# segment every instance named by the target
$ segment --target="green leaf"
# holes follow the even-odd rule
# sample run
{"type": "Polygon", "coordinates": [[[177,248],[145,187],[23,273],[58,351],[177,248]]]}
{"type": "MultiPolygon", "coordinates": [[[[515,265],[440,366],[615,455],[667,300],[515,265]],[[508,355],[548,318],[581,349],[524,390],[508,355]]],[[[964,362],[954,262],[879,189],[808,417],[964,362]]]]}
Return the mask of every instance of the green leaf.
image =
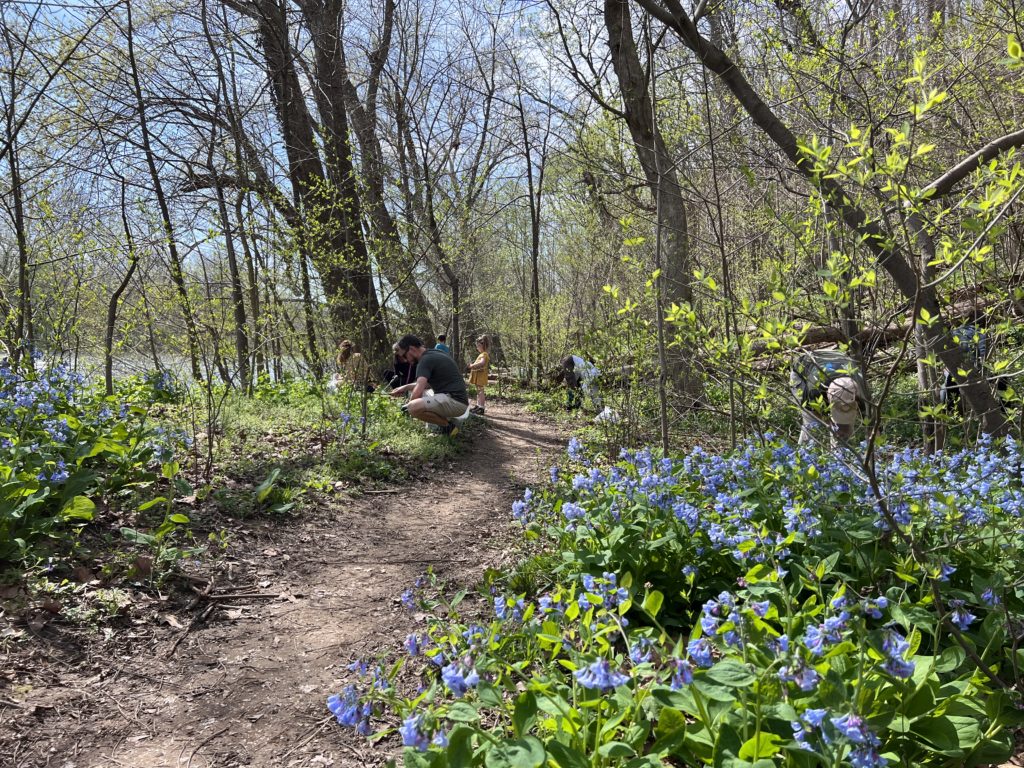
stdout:
{"type": "Polygon", "coordinates": [[[159,504],[166,502],[167,498],[163,496],[160,496],[143,503],[138,507],[138,511],[142,512],[154,507],[159,504]]]}
{"type": "Polygon", "coordinates": [[[663,738],[673,734],[681,730],[685,731],[687,725],[687,721],[684,715],[679,711],[670,707],[666,707],[661,710],[655,730],[656,737],[663,738]]]}
{"type": "Polygon", "coordinates": [[[486,768],[540,768],[546,760],[546,753],[543,743],[534,736],[526,736],[525,738],[500,742],[490,748],[487,752],[485,762],[486,768]]]}
{"type": "Polygon", "coordinates": [[[70,476],[64,485],[62,494],[64,499],[70,499],[91,489],[96,484],[97,476],[94,472],[80,469],[70,476]]]}
{"type": "Polygon", "coordinates": [[[752,684],[757,679],[746,667],[738,662],[729,659],[719,662],[706,671],[706,677],[723,685],[735,688],[746,687],[752,684]]]}
{"type": "Polygon", "coordinates": [[[598,754],[603,757],[615,760],[619,760],[636,756],[636,751],[627,744],[619,741],[613,741],[601,745],[598,749],[598,754]]]}
{"type": "Polygon", "coordinates": [[[73,498],[64,505],[61,511],[61,516],[65,519],[76,519],[88,521],[93,519],[95,508],[95,503],[87,497],[79,495],[73,498]]]}
{"type": "Polygon", "coordinates": [[[477,697],[481,704],[491,707],[502,707],[504,703],[501,693],[493,684],[482,682],[477,686],[477,697]]]}
{"type": "Polygon", "coordinates": [[[447,718],[453,722],[462,723],[476,723],[479,719],[479,714],[476,708],[466,702],[454,702],[448,710],[447,714],[447,718]]]}
{"type": "Polygon", "coordinates": [[[642,606],[644,611],[649,614],[652,618],[656,618],[661,609],[664,601],[664,597],[663,593],[657,590],[653,590],[646,595],[642,606]]]}
{"type": "Polygon", "coordinates": [[[533,693],[529,691],[525,691],[517,698],[513,714],[512,722],[515,735],[521,737],[527,733],[535,719],[538,709],[536,699],[533,693]]]}
{"type": "Polygon", "coordinates": [[[167,519],[177,524],[186,524],[190,522],[189,517],[183,514],[179,513],[169,515],[167,519]]]}
{"type": "Polygon", "coordinates": [[[1014,35],[1010,35],[1008,38],[1007,50],[1010,57],[1016,60],[1020,60],[1022,57],[1022,47],[1020,43],[1014,35]]]}
{"type": "Polygon", "coordinates": [[[154,536],[126,527],[122,527],[120,531],[123,537],[128,541],[139,544],[152,545],[156,543],[156,539],[154,536]]]}
{"type": "Polygon", "coordinates": [[[590,768],[590,763],[586,756],[577,750],[562,743],[555,740],[550,740],[545,746],[549,763],[553,763],[558,768],[590,768]]]}
{"type": "Polygon", "coordinates": [[[269,474],[266,479],[254,488],[254,493],[258,502],[263,503],[271,492],[281,472],[281,468],[275,467],[269,474]]]}
{"type": "Polygon", "coordinates": [[[756,760],[762,758],[773,757],[778,751],[778,747],[785,741],[779,735],[768,732],[762,732],[757,735],[747,740],[740,749],[739,753],[739,757],[746,760],[756,760]]]}
{"type": "Polygon", "coordinates": [[[471,739],[474,729],[460,725],[454,727],[449,735],[449,742],[446,754],[449,768],[469,768],[472,764],[473,751],[471,739]]]}
{"type": "Polygon", "coordinates": [[[724,768],[732,763],[738,756],[741,745],[739,734],[727,721],[720,726],[715,742],[713,758],[713,765],[717,768],[724,768]]]}

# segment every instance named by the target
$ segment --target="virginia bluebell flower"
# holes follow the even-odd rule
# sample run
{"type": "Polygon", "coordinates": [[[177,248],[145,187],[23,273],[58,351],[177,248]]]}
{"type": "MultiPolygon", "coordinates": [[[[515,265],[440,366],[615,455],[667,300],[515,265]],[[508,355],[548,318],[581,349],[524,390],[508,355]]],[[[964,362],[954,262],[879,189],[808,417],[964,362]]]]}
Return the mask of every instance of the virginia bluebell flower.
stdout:
{"type": "Polygon", "coordinates": [[[609,690],[627,684],[630,676],[612,669],[608,659],[599,659],[587,667],[578,670],[574,673],[577,681],[585,688],[603,690],[609,690]]]}
{"type": "Polygon", "coordinates": [[[985,604],[991,607],[994,607],[999,605],[1001,601],[999,597],[991,587],[988,587],[981,593],[980,598],[985,604]]]}
{"type": "Polygon", "coordinates": [[[428,639],[413,633],[408,635],[405,642],[405,646],[408,652],[412,656],[418,656],[422,650],[428,639]]]}
{"type": "Polygon", "coordinates": [[[883,651],[887,657],[882,667],[888,674],[901,679],[907,679],[912,676],[915,668],[915,663],[906,660],[905,656],[910,649],[909,643],[896,629],[887,629],[884,634],[883,645],[883,651]]]}
{"type": "Polygon", "coordinates": [[[673,690],[678,690],[687,685],[693,683],[693,667],[687,659],[673,659],[672,664],[673,672],[669,687],[673,690]]]}
{"type": "Polygon", "coordinates": [[[476,670],[470,665],[464,666],[454,661],[442,668],[442,678],[445,684],[456,698],[460,698],[470,689],[475,687],[479,682],[479,676],[476,670]]]}
{"type": "Polygon", "coordinates": [[[423,732],[423,720],[422,716],[414,715],[407,718],[399,729],[399,733],[402,735],[403,746],[412,747],[420,751],[426,751],[429,745],[429,737],[423,732]]]}
{"type": "Polygon", "coordinates": [[[696,666],[702,668],[708,668],[713,665],[712,646],[705,637],[689,641],[687,647],[687,651],[696,666]]]}
{"type": "Polygon", "coordinates": [[[869,730],[866,724],[860,716],[851,713],[836,717],[831,717],[830,721],[837,731],[855,744],[877,745],[879,742],[877,736],[869,730]]]}
{"type": "Polygon", "coordinates": [[[950,607],[952,611],[950,619],[960,630],[966,630],[978,618],[965,608],[965,602],[961,599],[954,599],[949,602],[950,607]]]}
{"type": "Polygon", "coordinates": [[[654,645],[651,640],[645,637],[640,637],[630,648],[629,656],[632,663],[636,665],[650,662],[652,658],[654,645]]]}

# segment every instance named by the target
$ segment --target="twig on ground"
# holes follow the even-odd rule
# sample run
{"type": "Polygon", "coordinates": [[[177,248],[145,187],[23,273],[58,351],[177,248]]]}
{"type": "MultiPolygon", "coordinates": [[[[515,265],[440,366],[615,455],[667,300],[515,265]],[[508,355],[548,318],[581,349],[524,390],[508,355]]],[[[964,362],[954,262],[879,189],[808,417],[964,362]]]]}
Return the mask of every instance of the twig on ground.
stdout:
{"type": "Polygon", "coordinates": [[[212,600],[247,599],[272,599],[281,597],[283,593],[264,593],[227,592],[207,595],[207,599],[212,600]]]}
{"type": "Polygon", "coordinates": [[[334,715],[327,715],[312,728],[305,737],[292,747],[280,758],[281,764],[292,754],[306,745],[334,719],[334,715]]]}
{"type": "Polygon", "coordinates": [[[191,768],[193,759],[200,749],[205,746],[211,741],[229,729],[231,725],[228,725],[213,733],[200,742],[193,750],[189,758],[186,768],[191,768]]]}
{"type": "Polygon", "coordinates": [[[207,618],[213,611],[217,607],[217,603],[211,602],[200,615],[195,616],[179,637],[175,641],[169,651],[165,654],[165,658],[169,658],[175,654],[177,648],[181,643],[191,632],[196,626],[207,618]]]}

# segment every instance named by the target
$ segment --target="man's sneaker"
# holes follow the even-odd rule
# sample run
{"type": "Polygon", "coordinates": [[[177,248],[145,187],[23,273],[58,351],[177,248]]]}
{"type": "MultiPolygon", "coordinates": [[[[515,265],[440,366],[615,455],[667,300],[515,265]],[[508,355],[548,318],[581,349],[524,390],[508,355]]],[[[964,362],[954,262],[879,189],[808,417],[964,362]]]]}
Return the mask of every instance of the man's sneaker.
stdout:
{"type": "Polygon", "coordinates": [[[442,429],[442,433],[450,438],[456,437],[460,430],[459,424],[454,423],[450,423],[442,429]]]}

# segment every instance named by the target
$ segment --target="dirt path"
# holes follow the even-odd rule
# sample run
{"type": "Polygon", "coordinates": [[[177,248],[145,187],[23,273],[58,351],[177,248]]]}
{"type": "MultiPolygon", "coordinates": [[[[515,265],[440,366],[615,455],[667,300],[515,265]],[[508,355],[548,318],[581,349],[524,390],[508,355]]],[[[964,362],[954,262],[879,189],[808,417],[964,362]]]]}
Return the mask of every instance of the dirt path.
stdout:
{"type": "Polygon", "coordinates": [[[231,561],[226,575],[231,584],[248,584],[250,596],[218,600],[207,619],[187,632],[190,622],[206,608],[202,604],[189,614],[161,614],[168,625],[155,629],[148,622],[127,635],[83,644],[75,638],[40,634],[35,665],[19,658],[11,697],[0,687],[0,766],[90,768],[117,766],[136,768],[197,768],[241,766],[358,766],[383,764],[384,756],[329,720],[324,698],[338,689],[348,661],[397,646],[416,625],[414,617],[400,605],[399,597],[428,566],[467,585],[487,566],[499,561],[510,518],[509,507],[519,486],[537,479],[561,445],[554,427],[509,406],[495,405],[488,412],[489,427],[465,454],[417,486],[336,503],[289,526],[264,523],[248,527],[249,554],[231,561]]]}

